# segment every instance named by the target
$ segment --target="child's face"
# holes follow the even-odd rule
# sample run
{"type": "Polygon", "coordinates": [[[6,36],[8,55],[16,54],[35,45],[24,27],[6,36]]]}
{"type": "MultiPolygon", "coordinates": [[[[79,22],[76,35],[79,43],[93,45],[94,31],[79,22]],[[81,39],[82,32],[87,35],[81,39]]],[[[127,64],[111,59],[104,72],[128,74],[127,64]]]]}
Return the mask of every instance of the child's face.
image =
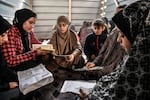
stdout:
{"type": "Polygon", "coordinates": [[[66,33],[68,29],[68,24],[67,24],[63,22],[59,22],[57,26],[60,33],[66,33]]]}
{"type": "Polygon", "coordinates": [[[30,18],[23,23],[23,29],[27,32],[31,32],[34,27],[36,19],[35,17],[32,17],[30,18]]]}
{"type": "Polygon", "coordinates": [[[0,45],[3,45],[1,44],[8,41],[8,39],[7,32],[6,32],[1,35],[0,36],[0,45]]]}
{"type": "Polygon", "coordinates": [[[131,43],[130,42],[124,34],[120,31],[119,32],[118,36],[117,41],[126,52],[129,53],[131,49],[131,43]]]}
{"type": "Polygon", "coordinates": [[[92,27],[95,28],[93,30],[96,36],[97,35],[101,35],[105,28],[103,27],[105,26],[98,26],[100,27],[97,26],[92,27]]]}

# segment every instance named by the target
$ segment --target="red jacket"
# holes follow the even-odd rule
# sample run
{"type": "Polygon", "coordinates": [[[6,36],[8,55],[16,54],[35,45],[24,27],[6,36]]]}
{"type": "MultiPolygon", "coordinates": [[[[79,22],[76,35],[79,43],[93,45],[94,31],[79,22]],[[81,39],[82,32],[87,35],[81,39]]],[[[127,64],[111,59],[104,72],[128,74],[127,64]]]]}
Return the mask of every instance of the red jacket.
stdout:
{"type": "Polygon", "coordinates": [[[8,35],[8,42],[3,44],[2,49],[4,56],[9,67],[13,67],[18,65],[23,62],[33,60],[37,57],[37,52],[36,50],[32,50],[32,44],[36,43],[40,43],[39,39],[38,41],[33,32],[29,33],[28,37],[29,39],[29,46],[31,50],[31,51],[24,53],[23,52],[23,46],[22,42],[21,35],[17,27],[13,26],[12,27],[9,32],[8,35]]]}

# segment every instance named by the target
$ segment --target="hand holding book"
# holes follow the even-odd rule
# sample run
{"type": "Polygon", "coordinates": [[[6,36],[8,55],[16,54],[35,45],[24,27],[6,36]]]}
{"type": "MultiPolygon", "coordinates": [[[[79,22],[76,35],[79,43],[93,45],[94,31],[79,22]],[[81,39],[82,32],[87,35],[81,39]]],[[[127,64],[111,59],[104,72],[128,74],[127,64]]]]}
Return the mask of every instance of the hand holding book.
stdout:
{"type": "Polygon", "coordinates": [[[87,68],[92,68],[96,65],[94,63],[90,62],[89,61],[86,65],[87,68]]]}

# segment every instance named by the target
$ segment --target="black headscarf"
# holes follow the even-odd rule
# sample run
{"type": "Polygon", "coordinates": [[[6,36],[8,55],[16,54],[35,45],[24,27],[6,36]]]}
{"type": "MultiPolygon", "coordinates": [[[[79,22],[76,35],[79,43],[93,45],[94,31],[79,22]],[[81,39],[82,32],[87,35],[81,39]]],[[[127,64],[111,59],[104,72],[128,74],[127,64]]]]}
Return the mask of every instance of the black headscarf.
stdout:
{"type": "Polygon", "coordinates": [[[149,22],[150,18],[149,16],[150,12],[149,8],[150,6],[150,1],[148,0],[140,0],[138,1],[137,1],[129,5],[122,11],[121,11],[115,15],[112,19],[117,26],[126,36],[131,43],[133,43],[136,38],[136,36],[140,34],[141,32],[142,34],[140,35],[144,35],[145,32],[142,32],[146,29],[145,26],[147,26],[149,30],[149,24],[150,26],[149,22]]]}
{"type": "Polygon", "coordinates": [[[0,35],[1,35],[8,30],[11,26],[11,24],[0,15],[0,35]]]}
{"type": "Polygon", "coordinates": [[[17,10],[15,13],[15,16],[13,20],[13,24],[17,27],[18,27],[19,30],[21,34],[22,41],[24,48],[24,52],[26,52],[30,51],[29,45],[28,34],[23,28],[23,23],[27,20],[32,17],[35,17],[36,19],[36,14],[32,11],[29,9],[24,8],[24,9],[17,10]]]}

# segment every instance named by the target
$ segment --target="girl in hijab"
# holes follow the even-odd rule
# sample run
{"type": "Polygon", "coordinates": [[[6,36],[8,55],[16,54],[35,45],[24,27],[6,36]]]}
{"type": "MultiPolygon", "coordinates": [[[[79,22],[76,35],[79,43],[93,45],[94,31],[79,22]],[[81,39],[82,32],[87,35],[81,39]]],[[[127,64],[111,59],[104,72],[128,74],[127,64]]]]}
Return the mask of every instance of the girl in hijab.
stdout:
{"type": "Polygon", "coordinates": [[[52,56],[52,57],[50,56],[48,61],[48,71],[49,69],[52,73],[53,72],[54,79],[55,79],[53,83],[49,86],[50,88],[48,92],[49,96],[50,96],[51,100],[56,99],[60,92],[60,90],[64,82],[64,80],[69,79],[83,79],[84,77],[84,76],[76,72],[75,72],[71,70],[75,67],[82,67],[84,64],[84,60],[81,54],[82,52],[82,48],[79,42],[79,40],[76,33],[71,29],[70,28],[70,23],[67,17],[65,16],[59,16],[57,20],[56,30],[52,33],[52,36],[50,40],[50,44],[52,44],[55,51],[52,56]]]}
{"type": "Polygon", "coordinates": [[[76,67],[82,67],[84,64],[84,60],[82,56],[81,57],[82,49],[82,48],[79,42],[79,40],[74,30],[70,29],[70,23],[67,17],[65,16],[59,16],[57,20],[57,26],[56,30],[53,34],[51,39],[50,40],[50,44],[52,44],[55,50],[55,55],[60,55],[67,56],[65,60],[60,60],[59,57],[56,56],[54,60],[56,65],[62,68],[71,69],[72,69],[73,65],[76,67]]]}
{"type": "Polygon", "coordinates": [[[39,43],[41,42],[37,39],[32,31],[33,28],[36,20],[36,14],[32,11],[28,9],[20,9],[15,12],[15,16],[13,21],[13,25],[9,31],[8,34],[8,42],[3,44],[2,49],[4,56],[9,67],[16,70],[23,70],[32,67],[36,66],[37,64],[41,62],[41,60],[39,61],[38,57],[45,54],[45,52],[40,50],[41,49],[32,50],[32,44],[35,43],[39,43]]]}

